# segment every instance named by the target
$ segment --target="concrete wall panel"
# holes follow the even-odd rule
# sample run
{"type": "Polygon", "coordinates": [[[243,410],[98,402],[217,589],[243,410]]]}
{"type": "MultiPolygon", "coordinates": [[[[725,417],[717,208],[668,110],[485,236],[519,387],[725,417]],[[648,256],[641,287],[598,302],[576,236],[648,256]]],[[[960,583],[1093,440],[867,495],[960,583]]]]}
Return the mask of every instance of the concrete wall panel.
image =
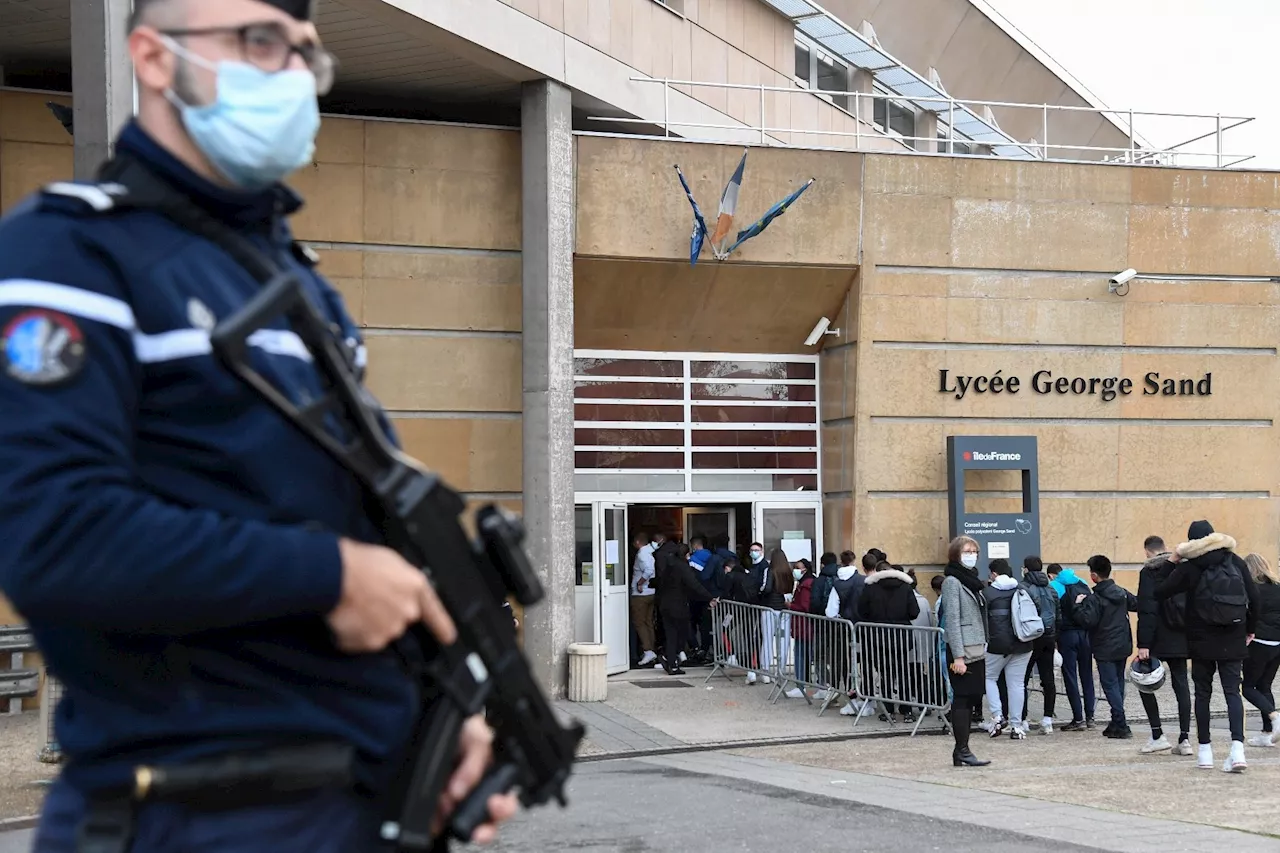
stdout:
{"type": "Polygon", "coordinates": [[[1129,236],[1129,265],[1145,273],[1185,273],[1215,275],[1273,275],[1280,260],[1280,210],[1136,205],[1132,209],[1129,236]]]}
{"type": "Polygon", "coordinates": [[[443,477],[453,488],[466,492],[520,492],[522,475],[521,458],[521,421],[508,419],[396,418],[394,424],[406,451],[443,477]]]}
{"type": "Polygon", "coordinates": [[[519,331],[521,326],[521,261],[518,255],[496,255],[366,252],[364,256],[364,292],[363,299],[364,323],[374,327],[458,330],[519,331]]]}
{"type": "Polygon", "coordinates": [[[393,410],[517,412],[521,410],[521,348],[519,339],[499,338],[444,338],[404,335],[380,336],[367,339],[369,358],[368,387],[386,408],[393,410]]]}

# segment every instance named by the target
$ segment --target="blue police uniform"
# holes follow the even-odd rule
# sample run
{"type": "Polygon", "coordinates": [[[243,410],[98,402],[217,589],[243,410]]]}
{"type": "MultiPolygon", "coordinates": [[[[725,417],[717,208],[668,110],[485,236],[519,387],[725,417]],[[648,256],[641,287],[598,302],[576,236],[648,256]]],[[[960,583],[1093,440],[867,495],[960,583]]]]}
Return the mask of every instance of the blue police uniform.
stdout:
{"type": "MultiPolygon", "coordinates": [[[[312,737],[337,738],[357,746],[363,783],[374,790],[384,785],[418,711],[418,692],[390,653],[351,656],[338,650],[323,618],[340,600],[339,535],[379,542],[352,476],[213,359],[208,330],[244,305],[261,286],[224,251],[148,210],[115,209],[109,186],[63,184],[27,200],[0,223],[0,543],[0,588],[28,621],[50,669],[67,688],[56,715],[56,737],[69,762],[49,796],[37,850],[69,850],[85,793],[125,782],[137,763],[161,764],[312,737]]],[[[302,202],[282,185],[256,194],[226,190],[201,179],[131,124],[117,144],[303,278],[312,298],[339,328],[362,365],[364,346],[336,291],[301,258],[284,221],[302,202]]],[[[297,403],[306,403],[322,391],[309,354],[283,319],[249,338],[254,367],[297,403]]],[[[243,821],[244,839],[223,836],[226,850],[300,850],[297,833],[275,837],[267,829],[273,813],[288,824],[288,808],[243,821]]],[[[355,800],[351,808],[308,809],[334,850],[360,849],[339,838],[367,817],[355,800]]],[[[173,837],[185,818],[170,807],[147,805],[138,813],[138,852],[146,853],[149,836],[173,837]]]]}

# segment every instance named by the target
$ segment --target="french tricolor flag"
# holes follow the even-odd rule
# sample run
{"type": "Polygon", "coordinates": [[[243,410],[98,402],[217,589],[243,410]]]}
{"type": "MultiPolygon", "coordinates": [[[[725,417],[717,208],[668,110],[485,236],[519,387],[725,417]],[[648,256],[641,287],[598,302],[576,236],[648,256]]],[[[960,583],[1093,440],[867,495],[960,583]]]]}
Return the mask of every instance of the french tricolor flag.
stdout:
{"type": "Polygon", "coordinates": [[[745,149],[742,158],[725,189],[720,202],[719,213],[715,231],[711,238],[712,245],[722,245],[730,232],[743,179],[747,153],[745,149]]]}

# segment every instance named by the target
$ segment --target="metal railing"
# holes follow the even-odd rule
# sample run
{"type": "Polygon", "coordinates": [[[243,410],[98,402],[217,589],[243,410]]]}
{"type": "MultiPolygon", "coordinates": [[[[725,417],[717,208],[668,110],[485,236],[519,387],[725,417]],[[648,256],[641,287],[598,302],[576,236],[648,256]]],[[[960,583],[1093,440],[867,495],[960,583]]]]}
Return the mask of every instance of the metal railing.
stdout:
{"type": "MultiPolygon", "coordinates": [[[[950,703],[950,682],[943,663],[945,655],[939,653],[943,630],[939,628],[859,622],[855,627],[855,637],[860,654],[856,688],[859,696],[884,706],[888,714],[896,713],[915,716],[915,734],[928,712],[942,712],[950,703]]],[[[862,717],[860,713],[854,720],[855,727],[862,717]]]]}
{"type": "Polygon", "coordinates": [[[587,116],[590,121],[660,127],[663,136],[788,147],[863,150],[872,141],[897,143],[903,153],[961,155],[967,153],[974,156],[1134,165],[1156,165],[1224,169],[1252,160],[1256,155],[1227,152],[1223,140],[1226,133],[1254,121],[1255,117],[1101,108],[1097,107],[973,100],[877,92],[817,90],[795,86],[711,82],[635,76],[630,81],[663,86],[662,117],[587,116]],[[759,123],[704,121],[690,115],[673,116],[672,87],[754,93],[758,102],[759,123]],[[766,122],[768,92],[789,97],[816,98],[853,120],[853,130],[797,126],[792,111],[787,109],[788,124],[775,126],[766,122]],[[1126,146],[1109,146],[1063,140],[1050,141],[1050,115],[1060,113],[1089,113],[1108,118],[1119,134],[1128,131],[1126,146]],[[1039,113],[1042,138],[1016,139],[997,128],[998,138],[972,138],[956,132],[957,123],[977,114],[985,114],[980,123],[989,129],[997,126],[992,110],[1030,110],[1039,113]],[[912,105],[937,104],[937,110],[927,109],[916,117],[917,128],[922,116],[931,115],[947,130],[942,136],[906,136],[883,128],[875,122],[874,104],[878,101],[912,105]],[[1194,136],[1166,146],[1152,146],[1135,130],[1138,119],[1169,119],[1200,124],[1194,136]],[[830,145],[792,145],[790,138],[796,135],[833,140],[830,145]],[[1201,141],[1210,143],[1206,151],[1187,150],[1201,141]],[[837,100],[847,101],[848,107],[836,105],[837,100]],[[705,135],[698,131],[721,131],[705,135]]]}
{"type": "Polygon", "coordinates": [[[871,706],[892,722],[895,711],[910,717],[915,735],[929,711],[935,713],[945,727],[942,713],[950,702],[949,679],[939,662],[946,658],[938,653],[943,631],[937,628],[861,623],[855,625],[847,620],[721,600],[712,611],[712,670],[705,681],[735,671],[772,685],[768,700],[775,703],[785,695],[804,699],[812,706],[817,699],[819,716],[838,700],[849,700],[854,706],[854,726],[871,706]]]}

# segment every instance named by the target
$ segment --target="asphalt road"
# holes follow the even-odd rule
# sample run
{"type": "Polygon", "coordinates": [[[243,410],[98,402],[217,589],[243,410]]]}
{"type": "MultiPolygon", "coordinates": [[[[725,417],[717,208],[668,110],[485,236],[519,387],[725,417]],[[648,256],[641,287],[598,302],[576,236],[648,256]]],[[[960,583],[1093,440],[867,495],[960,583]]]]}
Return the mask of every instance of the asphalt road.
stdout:
{"type": "MultiPolygon", "coordinates": [[[[780,787],[764,786],[719,776],[702,775],[633,760],[580,764],[570,785],[570,808],[546,807],[520,815],[491,850],[507,853],[562,850],[589,853],[642,853],[673,850],[752,851],[802,850],[847,853],[890,853],[894,851],[944,851],[948,853],[1089,853],[1093,849],[904,812],[886,810],[846,801],[806,795],[780,787]]],[[[31,830],[0,833],[0,853],[29,853],[31,830]]]]}
{"type": "Polygon", "coordinates": [[[701,775],[632,760],[580,764],[571,783],[571,806],[565,811],[553,805],[519,816],[493,850],[508,852],[562,850],[619,853],[685,850],[726,851],[762,851],[795,850],[852,853],[891,853],[895,851],[941,851],[959,853],[1086,853],[1092,849],[939,819],[804,794],[778,787],[762,786],[724,777],[701,775]]]}

